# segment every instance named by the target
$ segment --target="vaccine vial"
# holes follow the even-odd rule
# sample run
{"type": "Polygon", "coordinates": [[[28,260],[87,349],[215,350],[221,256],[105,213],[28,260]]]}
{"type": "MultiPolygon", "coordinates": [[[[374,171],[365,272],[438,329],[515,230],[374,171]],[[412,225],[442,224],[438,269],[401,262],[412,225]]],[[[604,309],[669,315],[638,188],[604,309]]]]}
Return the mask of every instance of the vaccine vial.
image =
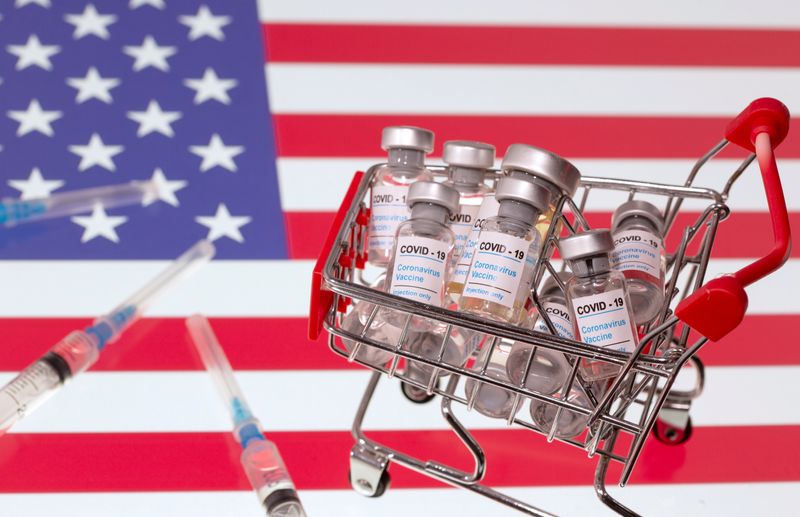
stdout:
{"type": "Polygon", "coordinates": [[[458,211],[459,193],[453,188],[444,184],[431,181],[421,181],[411,185],[406,199],[411,211],[410,219],[400,224],[397,230],[393,255],[387,270],[386,291],[394,295],[440,307],[444,305],[447,277],[455,245],[455,235],[448,225],[451,215],[458,211]]]}
{"type": "MultiPolygon", "coordinates": [[[[442,352],[441,362],[454,366],[464,366],[469,358],[479,345],[481,335],[459,327],[451,327],[448,334],[447,325],[436,323],[432,329],[420,331],[413,328],[409,330],[407,338],[404,342],[403,348],[413,353],[435,361],[442,352]]],[[[427,387],[434,373],[434,367],[418,361],[408,360],[406,366],[405,376],[427,387]]],[[[448,375],[447,371],[443,370],[439,374],[440,378],[448,375]]]]}
{"type": "Polygon", "coordinates": [[[445,183],[458,191],[460,195],[458,212],[451,215],[450,220],[450,227],[455,234],[456,240],[453,262],[455,264],[463,251],[468,237],[477,219],[479,210],[485,196],[491,190],[485,183],[488,170],[493,166],[495,157],[495,146],[480,142],[466,141],[449,141],[444,143],[443,160],[448,166],[448,179],[445,183]]]}
{"type": "MultiPolygon", "coordinates": [[[[575,334],[584,343],[597,347],[618,351],[633,352],[638,343],[638,337],[623,274],[610,268],[610,255],[615,247],[609,230],[592,230],[561,239],[558,248],[562,257],[568,264],[574,275],[566,284],[566,296],[575,329],[575,334]]],[[[613,377],[619,372],[619,366],[598,360],[582,359],[581,372],[585,380],[592,381],[613,377]]]]}
{"type": "Polygon", "coordinates": [[[665,300],[665,282],[666,260],[663,238],[664,220],[659,209],[651,203],[641,200],[630,200],[619,206],[612,216],[612,233],[614,241],[614,250],[611,256],[611,268],[622,273],[625,277],[634,319],[637,325],[644,325],[655,319],[662,308],[665,300]]]}
{"type": "MultiPolygon", "coordinates": [[[[511,348],[506,364],[508,377],[516,385],[520,385],[532,351],[534,352],[524,386],[536,392],[549,395],[558,392],[566,382],[572,367],[563,353],[521,342],[515,342],[511,348]]],[[[574,328],[565,295],[553,277],[549,277],[544,283],[539,291],[539,301],[543,311],[547,314],[559,337],[575,340],[574,328]]],[[[534,306],[528,313],[528,317],[524,324],[525,327],[543,333],[551,334],[551,330],[534,306]]],[[[561,273],[559,277],[565,285],[573,275],[567,273],[561,273]]]]}
{"type": "Polygon", "coordinates": [[[408,191],[411,184],[417,181],[425,181],[433,179],[430,173],[425,167],[424,156],[433,150],[434,135],[430,130],[409,126],[391,126],[383,129],[382,136],[382,148],[388,152],[388,163],[377,170],[371,186],[370,201],[370,219],[368,229],[368,263],[384,268],[390,260],[396,232],[399,225],[410,217],[407,201],[408,191]]]}
{"type": "MultiPolygon", "coordinates": [[[[581,434],[586,427],[588,420],[588,416],[568,409],[562,408],[558,420],[555,436],[560,439],[574,438],[581,434]]],[[[529,407],[531,419],[538,429],[545,433],[549,433],[551,429],[559,408],[553,404],[537,400],[531,400],[529,407]]],[[[571,389],[567,395],[567,401],[580,407],[590,410],[595,408],[585,390],[576,379],[571,389]]],[[[599,400],[603,395],[604,388],[608,386],[607,382],[600,381],[589,385],[595,400],[599,400]]]]}
{"type": "Polygon", "coordinates": [[[550,199],[549,191],[540,185],[519,178],[504,177],[498,183],[496,197],[499,203],[498,215],[487,220],[479,234],[473,257],[459,305],[460,310],[482,316],[488,319],[519,324],[524,314],[524,305],[529,297],[534,269],[541,247],[541,237],[534,225],[543,211],[547,209],[550,199]]]}
{"type": "Polygon", "coordinates": [[[507,176],[528,180],[547,189],[550,194],[550,201],[546,209],[542,211],[535,225],[541,236],[545,238],[555,213],[555,208],[562,196],[573,197],[580,185],[581,174],[577,168],[569,161],[551,152],[526,144],[512,144],[508,148],[504,156],[501,167],[507,176]]]}
{"type": "MultiPolygon", "coordinates": [[[[466,399],[474,397],[473,409],[485,416],[492,418],[505,419],[509,417],[513,407],[515,397],[514,393],[505,389],[468,378],[464,385],[466,399]]],[[[507,362],[511,348],[511,344],[503,340],[498,340],[493,349],[488,342],[481,350],[472,368],[475,372],[480,372],[488,361],[484,374],[486,376],[501,381],[508,381],[507,370],[507,362]],[[491,357],[488,356],[491,349],[491,357]]],[[[521,404],[516,407],[517,413],[521,407],[521,404]]]]}
{"type": "Polygon", "coordinates": [[[478,241],[479,234],[485,223],[489,218],[497,216],[499,209],[499,205],[494,192],[487,192],[484,197],[471,227],[467,235],[464,247],[461,251],[456,260],[450,276],[450,281],[448,285],[448,296],[453,302],[457,303],[463,290],[478,241]]]}
{"type": "MultiPolygon", "coordinates": [[[[376,305],[364,301],[354,302],[352,310],[344,316],[341,325],[343,329],[357,335],[362,335],[366,338],[380,343],[395,346],[400,336],[400,331],[394,326],[387,324],[381,317],[376,305]],[[375,314],[370,321],[373,310],[375,314]],[[365,331],[368,321],[369,325],[365,331]]],[[[383,350],[362,343],[356,353],[355,358],[365,363],[375,366],[385,365],[393,355],[383,350]]],[[[349,354],[355,348],[357,341],[341,338],[346,350],[349,354]]],[[[383,291],[385,277],[383,276],[369,287],[383,291]]]]}

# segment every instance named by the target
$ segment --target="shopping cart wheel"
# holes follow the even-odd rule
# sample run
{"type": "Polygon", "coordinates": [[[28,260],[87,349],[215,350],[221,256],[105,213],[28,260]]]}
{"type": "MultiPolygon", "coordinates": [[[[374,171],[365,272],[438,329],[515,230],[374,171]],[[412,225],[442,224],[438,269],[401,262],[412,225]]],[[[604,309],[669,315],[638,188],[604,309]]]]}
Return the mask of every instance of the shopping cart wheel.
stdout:
{"type": "MultiPolygon", "coordinates": [[[[428,394],[427,390],[412,385],[405,382],[401,382],[401,391],[406,398],[412,402],[419,404],[423,404],[428,402],[435,398],[436,394],[428,394]]],[[[438,381],[437,386],[438,388],[438,381]]]]}
{"type": "Polygon", "coordinates": [[[682,428],[676,427],[658,418],[654,427],[653,432],[657,440],[668,445],[678,445],[684,443],[691,437],[693,429],[691,418],[689,417],[686,422],[686,426],[682,428]]]}
{"type": "Polygon", "coordinates": [[[360,494],[369,497],[380,497],[386,490],[390,482],[388,470],[389,460],[384,454],[365,444],[357,444],[351,449],[350,458],[350,467],[348,473],[348,478],[353,489],[360,494]]]}
{"type": "Polygon", "coordinates": [[[382,496],[388,488],[391,482],[391,479],[388,471],[384,471],[381,475],[377,485],[373,487],[372,484],[365,480],[361,479],[354,483],[352,477],[352,471],[348,471],[348,479],[352,487],[359,493],[368,497],[376,498],[382,496]]]}

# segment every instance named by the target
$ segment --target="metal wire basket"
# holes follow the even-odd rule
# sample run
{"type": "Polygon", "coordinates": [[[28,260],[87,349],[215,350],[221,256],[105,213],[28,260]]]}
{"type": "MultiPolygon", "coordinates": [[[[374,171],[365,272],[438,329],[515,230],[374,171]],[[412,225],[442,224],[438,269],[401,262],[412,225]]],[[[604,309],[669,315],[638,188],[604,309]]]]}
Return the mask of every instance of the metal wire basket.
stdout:
{"type": "MultiPolygon", "coordinates": [[[[758,100],[729,125],[726,137],[695,164],[683,186],[619,179],[583,177],[576,201],[564,196],[559,201],[534,271],[534,286],[539,286],[546,274],[556,277],[562,266],[551,257],[560,236],[590,229],[584,213],[599,193],[615,192],[621,201],[643,196],[662,205],[668,231],[681,234],[669,247],[665,301],[656,320],[640,329],[640,343],[633,353],[613,351],[559,337],[534,288],[529,298],[551,333],[534,331],[398,297],[370,287],[364,275],[368,191],[377,166],[355,175],[315,271],[310,325],[312,337],[323,326],[328,331],[330,350],[373,371],[354,422],[353,433],[356,443],[351,452],[351,483],[356,491],[374,497],[386,490],[389,463],[396,463],[446,483],[474,491],[530,515],[542,516],[551,514],[481,484],[488,461],[478,441],[454,414],[454,406],[473,407],[478,390],[485,386],[502,391],[514,399],[505,421],[510,426],[524,428],[598,456],[594,485],[601,501],[622,515],[638,515],[606,492],[609,463],[621,463],[620,487],[627,483],[651,430],[666,443],[681,443],[691,435],[690,402],[702,392],[704,373],[696,354],[710,339],[717,340],[737,325],[745,309],[735,304],[744,293],[742,288],[781,266],[775,259],[790,242],[785,205],[771,149],[783,139],[779,132],[757,150],[776,232],[776,249],[768,256],[756,262],[738,287],[725,284],[745,270],[703,286],[718,226],[731,213],[726,203],[731,187],[755,158],[756,152],[744,159],[720,190],[693,186],[702,167],[732,141],[741,144],[735,130],[743,125],[752,125],[765,100],[758,100]],[[421,459],[368,438],[361,426],[376,386],[383,376],[398,378],[419,400],[440,397],[442,416],[470,452],[475,464],[470,472],[430,459],[421,459]],[[481,353],[490,358],[496,350],[513,342],[531,345],[524,374],[517,383],[487,371],[488,361],[454,365],[445,360],[448,337],[455,333],[486,335],[481,353]],[[564,354],[572,368],[566,381],[556,393],[536,392],[525,385],[536,354],[540,349],[564,354]],[[409,351],[411,317],[433,322],[443,329],[438,353],[422,355],[409,351]],[[615,365],[620,371],[601,396],[595,397],[578,372],[582,358],[615,365]],[[405,324],[395,341],[372,338],[366,330],[381,310],[389,310],[405,324]],[[518,408],[532,401],[556,413],[550,428],[540,428],[518,408]],[[369,304],[370,314],[362,329],[344,328],[343,316],[352,304],[369,304]],[[696,220],[684,229],[672,227],[686,200],[704,206],[696,220]],[[585,422],[584,431],[576,436],[558,436],[557,427],[564,412],[585,422]],[[694,365],[694,383],[690,389],[674,389],[675,380],[686,365],[694,365]],[[587,393],[593,410],[571,402],[567,396],[575,386],[587,393]],[[381,362],[362,360],[361,347],[382,351],[391,359],[381,362]],[[423,381],[407,373],[410,362],[427,367],[432,374],[423,381]],[[723,311],[723,316],[711,318],[713,311],[723,311]]],[[[447,174],[443,166],[428,167],[437,178],[447,174]]],[[[488,181],[503,174],[495,169],[488,181]]]]}

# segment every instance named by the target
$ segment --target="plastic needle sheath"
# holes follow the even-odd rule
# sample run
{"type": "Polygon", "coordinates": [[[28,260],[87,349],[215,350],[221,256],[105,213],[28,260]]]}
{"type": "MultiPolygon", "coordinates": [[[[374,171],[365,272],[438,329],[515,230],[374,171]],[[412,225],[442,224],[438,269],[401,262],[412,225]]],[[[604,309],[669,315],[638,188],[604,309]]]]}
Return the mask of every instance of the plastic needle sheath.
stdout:
{"type": "Polygon", "coordinates": [[[157,186],[151,181],[132,181],[132,182],[57,193],[45,198],[29,199],[15,199],[7,198],[0,201],[0,224],[10,227],[18,224],[47,219],[63,217],[88,212],[98,205],[106,209],[143,203],[148,197],[157,195],[157,186]]]}

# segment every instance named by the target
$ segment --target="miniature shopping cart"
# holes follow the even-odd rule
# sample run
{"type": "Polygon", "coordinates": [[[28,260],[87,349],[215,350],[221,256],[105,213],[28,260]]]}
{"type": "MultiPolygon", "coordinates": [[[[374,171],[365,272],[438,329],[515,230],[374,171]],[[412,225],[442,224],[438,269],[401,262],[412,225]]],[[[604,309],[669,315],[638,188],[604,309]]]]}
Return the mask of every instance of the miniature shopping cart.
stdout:
{"type": "MultiPolygon", "coordinates": [[[[779,268],[788,257],[791,244],[788,216],[773,150],[788,134],[789,114],[785,106],[774,99],[758,99],[727,126],[725,138],[696,163],[683,186],[629,180],[582,177],[581,190],[574,200],[564,197],[559,202],[535,269],[534,286],[540,285],[546,272],[557,278],[558,263],[550,258],[560,236],[590,229],[583,212],[597,196],[620,195],[620,202],[636,197],[661,201],[668,232],[680,233],[668,242],[668,271],[665,303],[656,320],[640,329],[641,341],[633,353],[608,350],[558,337],[545,311],[538,311],[552,333],[534,331],[397,297],[369,287],[363,271],[366,263],[367,194],[377,166],[354,177],[314,271],[309,334],[315,339],[323,328],[328,331],[330,349],[343,358],[373,370],[352,427],[355,443],[350,455],[350,481],[355,491],[368,496],[380,496],[388,485],[388,464],[395,463],[444,482],[476,492],[529,515],[544,516],[551,514],[481,484],[488,462],[479,442],[454,414],[454,406],[473,407],[476,391],[462,388],[467,379],[508,391],[515,400],[506,424],[527,429],[599,456],[593,485],[600,500],[621,515],[638,515],[606,492],[609,463],[622,464],[619,486],[626,486],[646,440],[652,434],[665,443],[682,443],[691,435],[690,404],[703,390],[703,367],[696,354],[709,341],[718,341],[739,324],[748,305],[744,288],[779,268]],[[413,392],[440,399],[442,416],[474,458],[473,471],[461,470],[432,459],[421,459],[368,438],[361,425],[377,385],[383,376],[399,378],[413,392]],[[739,271],[704,282],[718,225],[730,215],[726,202],[733,184],[756,158],[760,166],[775,238],[773,251],[739,271]],[[525,384],[537,348],[529,355],[526,371],[518,383],[501,380],[473,362],[459,368],[442,360],[450,331],[478,332],[488,336],[482,347],[490,347],[488,358],[500,343],[520,342],[565,354],[573,368],[561,391],[551,395],[530,390],[525,384]],[[618,366],[619,372],[608,390],[589,410],[568,401],[567,394],[580,379],[578,365],[584,357],[618,366]],[[722,190],[693,186],[703,166],[731,142],[752,153],[734,170],[722,190]],[[434,320],[447,327],[437,357],[418,355],[405,346],[412,314],[434,320]],[[405,318],[405,325],[396,342],[388,343],[370,338],[367,330],[378,309],[390,309],[405,318]],[[531,399],[550,405],[556,412],[551,429],[540,429],[518,408],[531,399]],[[573,438],[556,437],[559,415],[565,410],[588,417],[585,432],[573,438]],[[360,332],[346,329],[341,323],[352,302],[373,304],[372,314],[360,332]],[[359,359],[359,347],[375,347],[392,355],[384,365],[367,364],[359,359]],[[405,373],[409,360],[429,366],[434,372],[427,383],[405,373]],[[695,221],[680,229],[675,224],[687,206],[703,207],[695,221]],[[675,379],[681,371],[694,373],[694,383],[679,389],[675,379]],[[356,343],[349,351],[341,339],[356,343]]],[[[444,167],[431,166],[432,173],[442,179],[447,172],[444,167]]],[[[535,288],[531,294],[531,303],[541,310],[535,288]]]]}

